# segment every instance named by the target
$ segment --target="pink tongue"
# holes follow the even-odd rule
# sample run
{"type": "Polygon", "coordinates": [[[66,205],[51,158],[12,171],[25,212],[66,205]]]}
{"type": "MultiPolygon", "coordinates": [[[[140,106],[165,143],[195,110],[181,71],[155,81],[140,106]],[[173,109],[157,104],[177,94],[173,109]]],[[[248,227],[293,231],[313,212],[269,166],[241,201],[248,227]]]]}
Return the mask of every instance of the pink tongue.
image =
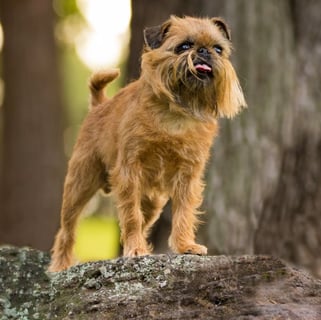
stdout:
{"type": "Polygon", "coordinates": [[[195,64],[195,68],[197,71],[204,72],[210,72],[212,71],[211,67],[207,66],[209,65],[203,64],[197,64],[196,66],[195,64]]]}

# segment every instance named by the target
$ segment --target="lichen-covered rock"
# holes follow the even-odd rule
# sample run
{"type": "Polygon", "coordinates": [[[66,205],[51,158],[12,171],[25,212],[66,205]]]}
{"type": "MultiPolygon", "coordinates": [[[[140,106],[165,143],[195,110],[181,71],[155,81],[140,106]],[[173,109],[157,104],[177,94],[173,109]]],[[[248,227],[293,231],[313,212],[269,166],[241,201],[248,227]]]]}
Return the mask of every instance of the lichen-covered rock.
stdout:
{"type": "Polygon", "coordinates": [[[38,251],[26,248],[3,247],[0,251],[0,319],[41,319],[91,319],[243,319],[321,319],[321,282],[294,268],[287,266],[280,260],[264,256],[248,256],[234,257],[218,256],[166,255],[148,256],[131,259],[120,258],[116,260],[93,262],[73,267],[66,271],[54,274],[46,274],[46,267],[49,261],[48,255],[38,251]]]}
{"type": "Polygon", "coordinates": [[[2,247],[0,249],[0,320],[13,319],[25,320],[36,319],[43,320],[39,313],[39,308],[49,301],[51,293],[49,289],[50,285],[50,280],[44,271],[44,266],[48,264],[49,260],[49,255],[40,251],[35,250],[28,248],[2,247]]]}

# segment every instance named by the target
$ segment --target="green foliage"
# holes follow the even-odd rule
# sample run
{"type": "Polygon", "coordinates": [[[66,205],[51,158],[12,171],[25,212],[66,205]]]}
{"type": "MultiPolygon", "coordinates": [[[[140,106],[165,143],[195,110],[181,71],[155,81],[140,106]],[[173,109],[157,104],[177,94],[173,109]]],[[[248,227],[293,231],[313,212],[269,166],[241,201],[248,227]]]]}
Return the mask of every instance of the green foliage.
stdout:
{"type": "Polygon", "coordinates": [[[80,14],[79,8],[78,8],[76,0],[53,0],[53,6],[56,13],[60,18],[65,18],[71,15],[76,14],[80,14]]]}
{"type": "Polygon", "coordinates": [[[70,46],[66,46],[62,48],[61,57],[61,72],[62,74],[64,103],[67,108],[66,112],[68,125],[79,125],[82,121],[88,110],[89,93],[88,86],[88,79],[90,75],[90,71],[86,67],[81,61],[77,55],[74,48],[70,46]]]}

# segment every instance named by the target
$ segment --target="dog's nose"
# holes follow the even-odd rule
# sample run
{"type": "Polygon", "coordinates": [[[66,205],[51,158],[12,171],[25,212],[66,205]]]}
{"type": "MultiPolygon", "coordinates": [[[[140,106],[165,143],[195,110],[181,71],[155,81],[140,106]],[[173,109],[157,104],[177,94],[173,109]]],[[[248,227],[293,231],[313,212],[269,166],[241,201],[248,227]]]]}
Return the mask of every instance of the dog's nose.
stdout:
{"type": "Polygon", "coordinates": [[[201,47],[197,50],[199,54],[205,57],[208,57],[210,54],[207,48],[203,47],[201,47]]]}

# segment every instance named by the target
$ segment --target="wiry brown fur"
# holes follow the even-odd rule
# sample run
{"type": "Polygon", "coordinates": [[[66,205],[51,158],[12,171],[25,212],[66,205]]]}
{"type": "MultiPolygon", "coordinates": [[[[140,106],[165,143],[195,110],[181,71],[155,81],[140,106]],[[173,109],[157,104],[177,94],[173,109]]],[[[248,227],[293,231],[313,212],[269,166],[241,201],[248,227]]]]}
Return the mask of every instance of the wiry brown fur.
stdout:
{"type": "Polygon", "coordinates": [[[74,233],[77,219],[83,207],[99,188],[113,192],[117,205],[123,246],[125,257],[149,254],[152,249],[147,240],[150,230],[168,199],[172,198],[172,230],[169,242],[171,249],[177,253],[206,254],[207,248],[195,242],[198,208],[201,204],[203,187],[202,176],[212,142],[218,131],[216,116],[232,117],[246,104],[234,70],[228,59],[231,48],[228,29],[221,19],[178,18],[173,16],[161,26],[145,30],[146,45],[142,58],[142,73],[140,78],[123,89],[112,99],[105,99],[102,88],[119,74],[115,70],[98,73],[91,78],[90,86],[93,105],[82,127],[70,161],[65,182],[61,218],[61,226],[54,243],[49,271],[60,271],[72,265],[72,250],[74,243],[74,233]],[[212,74],[204,76],[199,73],[194,64],[199,55],[198,51],[200,47],[207,48],[209,55],[207,62],[212,66],[212,74]],[[187,39],[193,42],[193,47],[185,52],[180,53],[174,52],[176,47],[187,39]],[[223,49],[222,54],[216,53],[212,47],[218,43],[223,49]]]}

